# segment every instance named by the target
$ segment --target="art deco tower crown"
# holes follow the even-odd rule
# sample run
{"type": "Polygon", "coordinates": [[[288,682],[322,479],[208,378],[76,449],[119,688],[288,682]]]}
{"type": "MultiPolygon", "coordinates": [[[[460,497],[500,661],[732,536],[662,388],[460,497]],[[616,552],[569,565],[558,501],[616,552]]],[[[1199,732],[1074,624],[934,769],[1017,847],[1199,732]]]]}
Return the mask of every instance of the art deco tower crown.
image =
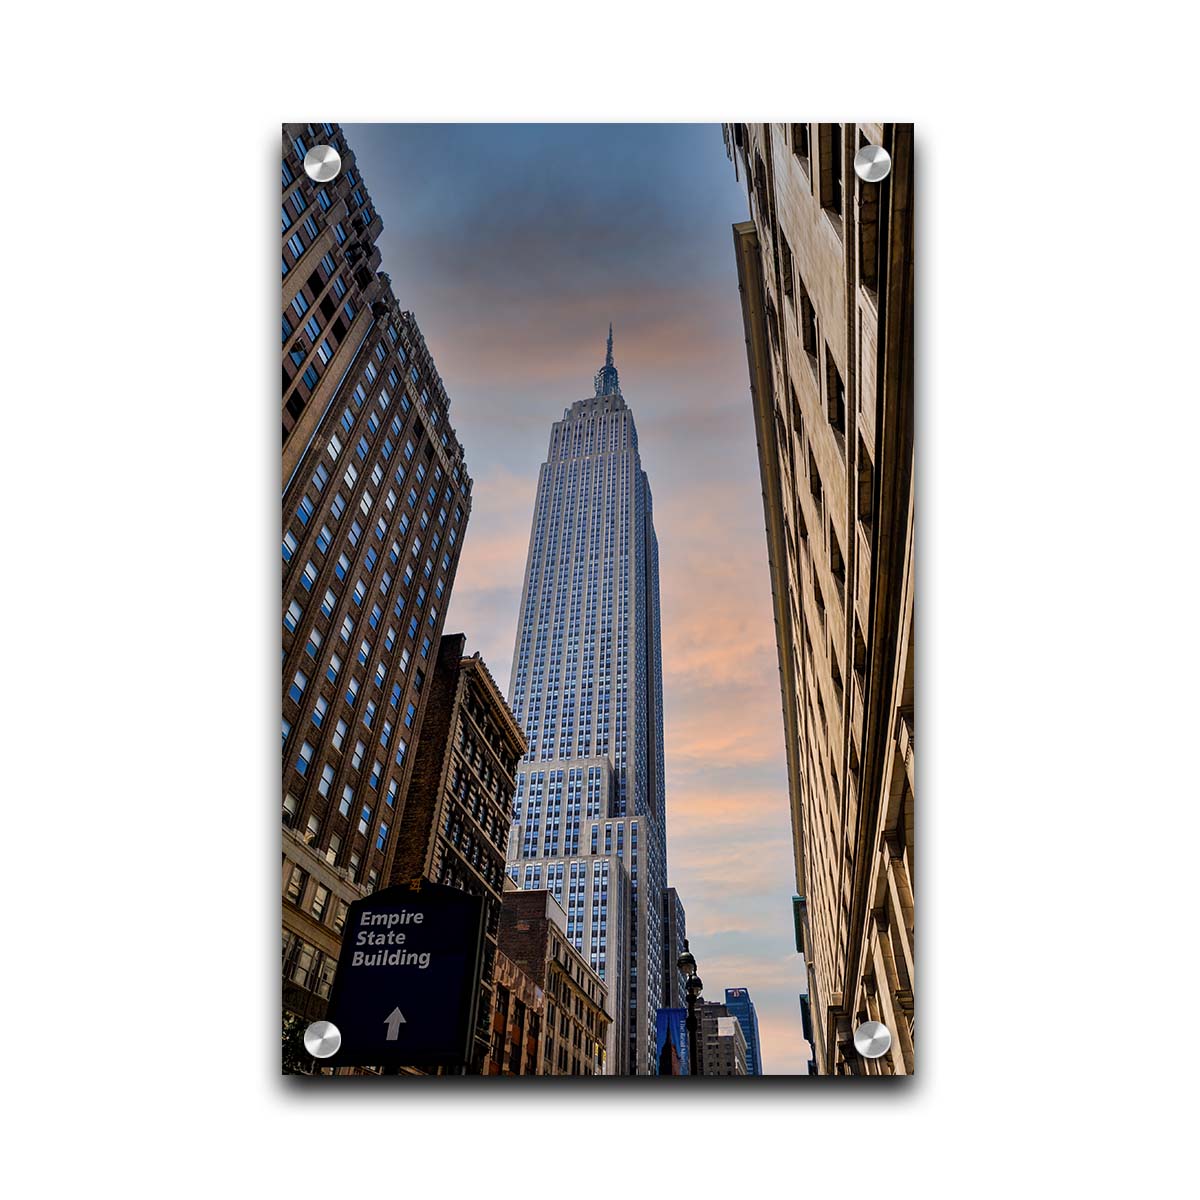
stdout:
{"type": "Polygon", "coordinates": [[[620,396],[619,376],[613,361],[613,329],[610,321],[607,345],[606,361],[603,367],[594,376],[595,393],[596,397],[612,394],[620,396]]]}

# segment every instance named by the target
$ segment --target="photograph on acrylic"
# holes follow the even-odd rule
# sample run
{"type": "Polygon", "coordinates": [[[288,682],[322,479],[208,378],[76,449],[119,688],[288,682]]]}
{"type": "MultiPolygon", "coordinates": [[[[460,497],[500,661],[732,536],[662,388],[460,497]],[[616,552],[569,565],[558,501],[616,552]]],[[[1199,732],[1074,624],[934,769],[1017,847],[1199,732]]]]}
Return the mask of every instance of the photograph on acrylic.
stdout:
{"type": "Polygon", "coordinates": [[[290,1076],[903,1076],[915,1073],[914,826],[915,805],[913,127],[886,123],[433,125],[312,123],[282,126],[282,1071],[290,1076]]]}

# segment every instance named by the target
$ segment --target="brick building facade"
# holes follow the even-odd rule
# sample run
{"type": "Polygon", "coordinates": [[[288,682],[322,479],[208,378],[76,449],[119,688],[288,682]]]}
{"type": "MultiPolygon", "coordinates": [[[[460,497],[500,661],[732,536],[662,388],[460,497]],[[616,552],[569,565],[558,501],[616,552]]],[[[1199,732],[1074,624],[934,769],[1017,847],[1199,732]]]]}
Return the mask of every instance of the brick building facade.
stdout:
{"type": "Polygon", "coordinates": [[[547,890],[516,890],[510,883],[504,892],[498,941],[500,953],[544,995],[544,1018],[539,1075],[599,1075],[609,1073],[607,1047],[612,1019],[605,984],[566,937],[566,913],[547,890]]]}
{"type": "Polygon", "coordinates": [[[480,655],[466,656],[464,634],[443,635],[433,672],[427,683],[429,694],[391,874],[395,883],[418,876],[483,897],[485,918],[485,941],[478,1028],[471,1072],[479,1074],[490,1045],[493,991],[507,840],[512,811],[516,767],[527,746],[523,736],[480,655]]]}
{"type": "Polygon", "coordinates": [[[449,416],[449,400],[414,317],[397,304],[375,245],[382,226],[339,125],[290,124],[282,134],[282,822],[283,972],[285,1014],[305,1022],[324,1016],[347,904],[389,881],[433,665],[471,505],[471,481],[449,416]],[[332,144],[341,156],[341,171],[334,181],[317,185],[303,172],[303,156],[315,144],[332,144]]]}

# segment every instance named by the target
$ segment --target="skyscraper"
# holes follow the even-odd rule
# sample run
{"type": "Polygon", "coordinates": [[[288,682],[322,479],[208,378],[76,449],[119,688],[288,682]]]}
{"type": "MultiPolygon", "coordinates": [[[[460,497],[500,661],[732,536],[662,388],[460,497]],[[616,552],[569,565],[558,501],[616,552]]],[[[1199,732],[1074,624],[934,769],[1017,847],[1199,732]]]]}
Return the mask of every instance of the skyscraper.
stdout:
{"type": "Polygon", "coordinates": [[[667,881],[658,560],[650,486],[641,464],[634,418],[621,393],[610,326],[605,364],[594,377],[594,395],[571,405],[552,428],[547,459],[540,471],[515,642],[509,701],[530,747],[518,775],[508,859],[510,876],[522,887],[548,887],[568,914],[567,937],[607,982],[614,1019],[613,1073],[655,1073],[655,1016],[663,1001],[661,896],[667,881]],[[629,902],[624,918],[609,907],[609,886],[628,874],[629,902]]]}
{"type": "Polygon", "coordinates": [[[749,992],[744,988],[726,988],[725,993],[725,1005],[729,1013],[737,1018],[741,1026],[746,1041],[746,1075],[759,1076],[763,1074],[757,1013],[749,992]]]}
{"type": "Polygon", "coordinates": [[[432,671],[471,505],[471,481],[449,417],[449,399],[413,315],[398,306],[375,244],[382,226],[339,125],[290,124],[283,127],[282,148],[282,851],[284,1009],[297,1022],[324,1017],[348,904],[389,883],[432,671]],[[303,171],[305,153],[316,144],[332,145],[342,158],[336,179],[317,184],[303,171]]]}
{"type": "Polygon", "coordinates": [[[661,901],[663,951],[662,956],[662,998],[665,1007],[678,1008],[686,1004],[686,978],[678,968],[677,961],[686,940],[686,920],[684,907],[675,888],[669,887],[663,891],[661,901]]]}
{"type": "Polygon", "coordinates": [[[898,123],[731,124],[725,127],[727,150],[747,189],[752,220],[733,226],[759,455],[780,668],[797,886],[796,915],[808,976],[815,1055],[819,1074],[908,1074],[914,1070],[913,833],[915,791],[913,127],[898,123]],[[866,1020],[880,1020],[892,1033],[891,1049],[880,1059],[863,1059],[854,1048],[853,1030],[866,1020]],[[851,167],[857,151],[870,144],[890,154],[891,172],[875,183],[859,178],[851,167]]]}

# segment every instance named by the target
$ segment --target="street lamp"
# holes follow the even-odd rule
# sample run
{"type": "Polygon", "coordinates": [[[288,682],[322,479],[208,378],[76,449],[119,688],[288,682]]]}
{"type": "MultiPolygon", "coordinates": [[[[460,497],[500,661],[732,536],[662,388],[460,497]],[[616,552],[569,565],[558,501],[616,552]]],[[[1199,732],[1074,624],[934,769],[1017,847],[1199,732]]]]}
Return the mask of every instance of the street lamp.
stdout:
{"type": "Polygon", "coordinates": [[[686,1025],[689,1037],[689,1074],[698,1075],[698,1036],[695,1006],[701,995],[703,984],[697,973],[696,959],[692,954],[685,938],[684,949],[677,961],[677,967],[686,977],[685,989],[687,1000],[687,1014],[686,1025]]]}

